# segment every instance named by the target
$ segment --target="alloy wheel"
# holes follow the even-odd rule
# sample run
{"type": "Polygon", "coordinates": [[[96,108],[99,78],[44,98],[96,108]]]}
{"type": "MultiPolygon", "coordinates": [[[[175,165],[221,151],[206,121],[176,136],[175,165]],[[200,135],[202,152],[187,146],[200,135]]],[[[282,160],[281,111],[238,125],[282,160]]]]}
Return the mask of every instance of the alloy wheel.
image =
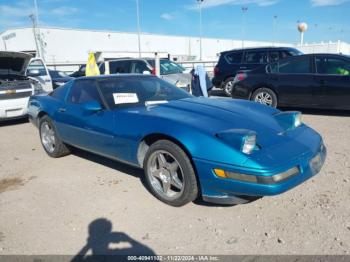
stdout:
{"type": "Polygon", "coordinates": [[[147,175],[149,176],[151,184],[153,188],[157,193],[166,198],[170,199],[174,199],[180,196],[184,189],[184,177],[182,168],[179,163],[173,155],[166,151],[162,150],[157,151],[153,152],[149,159],[150,163],[148,166],[147,175]]]}
{"type": "Polygon", "coordinates": [[[254,101],[265,105],[272,106],[273,102],[273,98],[272,97],[269,93],[265,92],[261,92],[259,93],[255,96],[255,97],[254,101]]]}
{"type": "Polygon", "coordinates": [[[41,140],[43,145],[47,151],[51,153],[55,150],[56,146],[55,132],[54,131],[52,127],[48,122],[44,122],[41,126],[40,133],[41,131],[41,140]]]}

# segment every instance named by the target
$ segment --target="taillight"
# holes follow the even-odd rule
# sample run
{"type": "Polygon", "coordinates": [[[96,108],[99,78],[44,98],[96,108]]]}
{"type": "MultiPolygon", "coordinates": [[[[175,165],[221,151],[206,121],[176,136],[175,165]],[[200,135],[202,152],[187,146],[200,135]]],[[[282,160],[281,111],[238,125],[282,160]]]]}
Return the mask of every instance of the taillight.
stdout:
{"type": "Polygon", "coordinates": [[[242,80],[246,79],[247,75],[244,73],[240,73],[236,74],[234,81],[236,82],[240,81],[244,81],[242,80]]]}
{"type": "Polygon", "coordinates": [[[214,76],[215,76],[219,73],[219,69],[216,65],[214,68],[214,76]]]}
{"type": "Polygon", "coordinates": [[[154,68],[152,68],[151,73],[152,75],[156,75],[156,69],[154,68]]]}

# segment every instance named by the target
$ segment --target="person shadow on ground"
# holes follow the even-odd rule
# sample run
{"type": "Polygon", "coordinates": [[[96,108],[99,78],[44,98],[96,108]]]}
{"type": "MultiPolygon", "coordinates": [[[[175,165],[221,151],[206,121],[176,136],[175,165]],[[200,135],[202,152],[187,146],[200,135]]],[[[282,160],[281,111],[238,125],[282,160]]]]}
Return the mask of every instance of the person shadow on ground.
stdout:
{"type": "Polygon", "coordinates": [[[113,256],[117,256],[138,255],[156,256],[153,250],[139,242],[130,237],[126,234],[122,232],[112,232],[112,223],[108,220],[104,218],[99,218],[90,223],[88,229],[89,235],[86,244],[71,261],[74,262],[82,261],[86,262],[91,261],[109,261],[108,257],[113,259],[113,256]],[[119,246],[114,248],[111,248],[112,245],[119,246]],[[90,250],[91,250],[91,255],[87,255],[90,250]]]}

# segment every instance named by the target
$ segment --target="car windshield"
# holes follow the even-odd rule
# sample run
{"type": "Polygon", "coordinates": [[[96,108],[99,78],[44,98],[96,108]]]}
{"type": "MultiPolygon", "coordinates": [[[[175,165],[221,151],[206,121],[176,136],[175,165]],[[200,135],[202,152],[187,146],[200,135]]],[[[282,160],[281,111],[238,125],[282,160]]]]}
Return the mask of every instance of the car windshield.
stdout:
{"type": "Polygon", "coordinates": [[[98,81],[98,85],[105,100],[111,109],[128,106],[141,106],[160,103],[166,103],[172,100],[176,100],[193,97],[189,93],[167,82],[156,77],[133,76],[133,77],[106,78],[98,81]]]}
{"type": "MultiPolygon", "coordinates": [[[[182,73],[185,71],[185,68],[178,64],[167,59],[160,59],[160,74],[163,75],[171,74],[182,73]]],[[[155,67],[155,61],[153,60],[148,60],[152,67],[155,67]]]]}
{"type": "Polygon", "coordinates": [[[68,74],[67,74],[64,72],[60,71],[56,71],[50,70],[49,72],[51,77],[54,78],[64,78],[69,77],[68,74]]]}

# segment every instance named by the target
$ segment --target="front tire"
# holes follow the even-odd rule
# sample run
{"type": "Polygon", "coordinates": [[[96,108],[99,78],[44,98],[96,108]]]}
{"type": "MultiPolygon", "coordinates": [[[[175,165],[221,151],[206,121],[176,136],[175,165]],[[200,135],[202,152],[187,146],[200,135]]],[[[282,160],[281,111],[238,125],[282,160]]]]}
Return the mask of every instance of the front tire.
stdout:
{"type": "Polygon", "coordinates": [[[172,142],[167,140],[160,140],[151,145],[145,157],[144,164],[146,179],[149,188],[153,195],[164,203],[177,207],[182,206],[196,199],[198,195],[198,189],[196,177],[194,169],[190,160],[184,151],[179,146],[172,142]]]}
{"type": "Polygon", "coordinates": [[[233,85],[234,79],[235,78],[231,77],[229,78],[224,82],[223,86],[223,90],[226,95],[226,96],[231,97],[232,95],[233,88],[234,84],[233,85]]]}
{"type": "Polygon", "coordinates": [[[58,136],[52,120],[46,115],[47,116],[43,116],[40,120],[39,127],[40,138],[42,145],[44,149],[48,155],[54,158],[58,158],[69,154],[70,152],[69,148],[62,142],[58,136]]]}
{"type": "Polygon", "coordinates": [[[268,88],[259,88],[252,94],[251,99],[251,100],[259,103],[262,104],[276,108],[278,104],[278,101],[277,96],[275,93],[275,92],[268,88]]]}

